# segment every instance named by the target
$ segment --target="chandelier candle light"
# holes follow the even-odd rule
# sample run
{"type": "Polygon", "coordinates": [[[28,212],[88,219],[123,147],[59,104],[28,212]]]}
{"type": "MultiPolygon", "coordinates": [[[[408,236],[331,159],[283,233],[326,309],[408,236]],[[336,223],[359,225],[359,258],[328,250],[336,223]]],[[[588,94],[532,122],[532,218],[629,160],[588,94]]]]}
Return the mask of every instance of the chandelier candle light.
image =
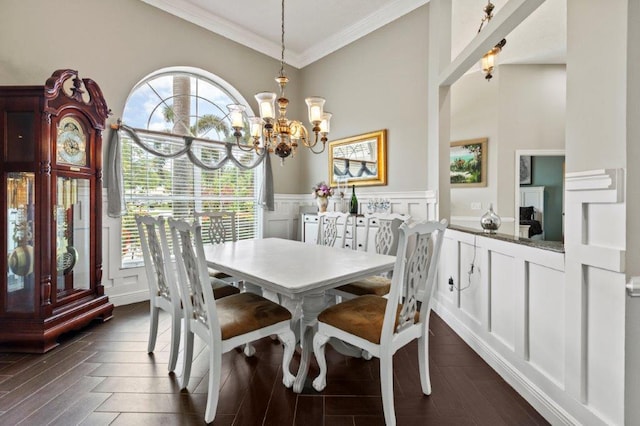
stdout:
{"type": "MultiPolygon", "coordinates": [[[[493,76],[492,73],[494,68],[496,56],[500,53],[502,49],[506,44],[506,39],[503,39],[499,42],[489,51],[482,57],[481,62],[481,66],[487,80],[490,81],[493,76]]],[[[489,0],[487,4],[484,8],[485,15],[482,20],[479,28],[478,33],[481,31],[485,23],[488,23],[493,17],[493,11],[495,7],[489,0]]]]}
{"type": "Polygon", "coordinates": [[[253,147],[242,143],[242,131],[245,126],[245,106],[237,104],[228,105],[229,113],[237,145],[241,149],[245,151],[254,150],[258,153],[262,153],[265,149],[281,158],[283,162],[289,155],[293,157],[300,142],[316,154],[322,153],[325,148],[330,127],[331,113],[324,111],[325,98],[319,97],[308,97],[305,101],[308,107],[309,122],[313,125],[312,131],[315,136],[313,141],[310,140],[308,131],[300,121],[290,120],[286,117],[286,111],[289,101],[285,96],[285,87],[289,80],[286,76],[284,70],[284,54],[285,50],[284,37],[284,0],[282,0],[281,29],[281,65],[279,75],[275,79],[280,88],[279,98],[274,92],[261,92],[256,94],[255,98],[258,103],[260,117],[248,117],[249,129],[250,134],[253,139],[253,147]],[[318,149],[314,149],[320,140],[322,146],[318,149]],[[276,119],[276,100],[278,106],[276,119]]]}

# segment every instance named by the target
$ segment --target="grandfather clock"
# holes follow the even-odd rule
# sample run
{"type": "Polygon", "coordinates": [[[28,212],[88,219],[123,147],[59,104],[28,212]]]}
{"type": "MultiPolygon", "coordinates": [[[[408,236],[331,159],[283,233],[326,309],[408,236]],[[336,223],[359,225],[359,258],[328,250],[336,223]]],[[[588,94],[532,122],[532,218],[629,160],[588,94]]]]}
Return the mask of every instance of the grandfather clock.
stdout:
{"type": "Polygon", "coordinates": [[[80,328],[95,319],[108,320],[112,317],[113,306],[105,295],[102,283],[101,227],[102,189],[102,135],[109,112],[99,86],[90,79],[80,79],[76,70],[56,70],[43,86],[0,86],[0,130],[2,137],[2,149],[0,153],[0,187],[4,193],[0,206],[0,249],[3,254],[0,259],[0,351],[45,352],[57,346],[57,339],[63,333],[80,328]]]}

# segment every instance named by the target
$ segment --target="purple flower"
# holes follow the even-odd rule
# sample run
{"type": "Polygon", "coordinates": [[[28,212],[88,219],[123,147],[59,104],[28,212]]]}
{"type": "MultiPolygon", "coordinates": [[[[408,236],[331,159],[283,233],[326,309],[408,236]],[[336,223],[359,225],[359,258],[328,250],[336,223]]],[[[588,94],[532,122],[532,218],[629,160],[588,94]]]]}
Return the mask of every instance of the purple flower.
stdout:
{"type": "Polygon", "coordinates": [[[314,198],[321,197],[329,197],[333,195],[333,189],[324,182],[321,182],[317,184],[312,188],[313,190],[312,195],[313,193],[314,198]]]}

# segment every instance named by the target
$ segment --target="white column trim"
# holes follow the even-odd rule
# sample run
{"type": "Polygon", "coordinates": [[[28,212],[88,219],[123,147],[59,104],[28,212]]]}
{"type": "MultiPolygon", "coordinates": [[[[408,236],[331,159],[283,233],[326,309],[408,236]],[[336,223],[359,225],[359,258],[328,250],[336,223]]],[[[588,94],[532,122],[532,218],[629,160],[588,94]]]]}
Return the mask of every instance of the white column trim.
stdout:
{"type": "Polygon", "coordinates": [[[631,277],[630,281],[626,284],[627,294],[632,297],[640,297],[640,276],[634,276],[636,277],[631,277]]]}
{"type": "Polygon", "coordinates": [[[565,173],[565,187],[566,191],[578,193],[578,201],[584,203],[618,203],[624,201],[624,169],[600,169],[588,171],[565,173]]]}
{"type": "Polygon", "coordinates": [[[443,71],[439,76],[440,86],[449,86],[453,84],[477,62],[481,59],[483,55],[496,45],[501,39],[505,37],[543,3],[546,0],[509,0],[495,16],[490,22],[486,24],[481,32],[475,36],[467,46],[443,71]]]}

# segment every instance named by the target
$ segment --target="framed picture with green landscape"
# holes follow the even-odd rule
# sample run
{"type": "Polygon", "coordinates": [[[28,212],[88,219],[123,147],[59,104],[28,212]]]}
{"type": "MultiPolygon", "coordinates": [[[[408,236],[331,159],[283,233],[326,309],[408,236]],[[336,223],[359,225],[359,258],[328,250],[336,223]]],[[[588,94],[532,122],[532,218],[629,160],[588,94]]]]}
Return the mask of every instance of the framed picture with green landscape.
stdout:
{"type": "Polygon", "coordinates": [[[450,182],[452,187],[481,187],[487,185],[487,138],[474,139],[452,142],[450,150],[450,182]]]}

